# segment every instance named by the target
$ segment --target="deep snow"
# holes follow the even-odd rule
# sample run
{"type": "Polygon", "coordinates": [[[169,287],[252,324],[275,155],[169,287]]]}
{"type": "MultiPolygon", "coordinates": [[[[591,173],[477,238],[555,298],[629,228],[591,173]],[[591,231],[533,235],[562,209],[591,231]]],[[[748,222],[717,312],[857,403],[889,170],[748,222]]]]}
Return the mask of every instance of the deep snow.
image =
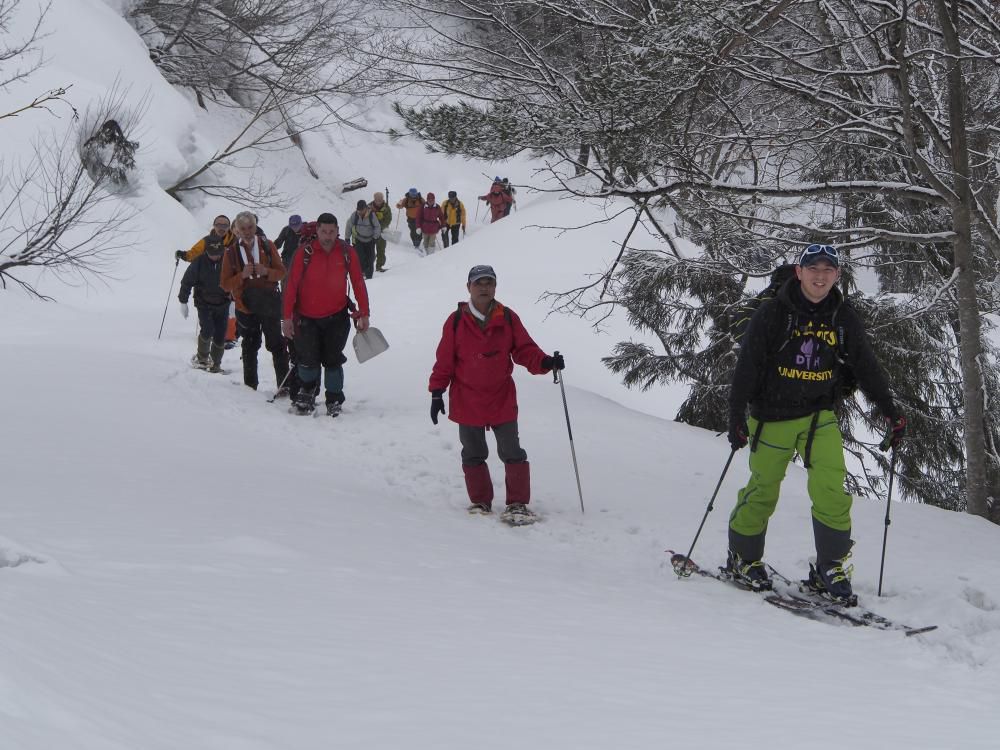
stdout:
{"type": "MultiPolygon", "coordinates": [[[[274,376],[262,351],[260,392],[240,386],[238,350],[226,353],[227,377],[192,371],[194,327],[179,316],[173,283],[163,338],[155,340],[173,268],[172,252],[202,236],[213,214],[238,207],[209,202],[190,214],[156,188],[226,133],[225,117],[203,113],[161,81],[129,28],[100,0],[54,0],[48,64],[36,85],[72,80],[79,107],[121,78],[150,100],[134,229],[143,237],[108,288],[43,287],[60,302],[40,304],[14,291],[0,293],[3,417],[0,523],[0,747],[16,750],[258,750],[340,748],[729,748],[996,748],[1000,729],[994,698],[1000,679],[1000,601],[998,529],[980,519],[921,506],[893,504],[884,598],[875,598],[885,503],[859,500],[855,508],[855,585],[864,603],[895,619],[940,630],[916,637],[804,621],[709,580],[676,580],[663,550],[687,549],[729,451],[724,438],[669,421],[677,392],[627,393],[599,361],[629,330],[615,317],[599,335],[584,321],[550,313],[542,294],[579,285],[615,256],[627,219],[564,235],[533,226],[583,224],[604,208],[521,191],[517,214],[492,227],[470,219],[468,237],[455,248],[421,259],[403,245],[390,247],[390,272],[371,281],[372,321],[390,339],[390,351],[364,365],[348,363],[346,412],[337,420],[297,418],[269,403],[274,376]],[[498,268],[498,297],[516,310],[542,348],[565,353],[568,398],[587,511],[580,514],[559,389],[549,378],[518,373],[522,441],[532,460],[534,503],[544,522],[513,530],[490,518],[467,517],[455,425],[429,423],[426,383],[442,324],[464,292],[467,268],[484,261],[498,268]]],[[[532,164],[482,165],[426,155],[420,145],[353,134],[306,139],[324,184],[291,170],[288,184],[305,216],[332,208],[344,222],[356,198],[388,184],[393,202],[411,184],[443,194],[457,188],[471,212],[494,172],[523,185],[532,179],[532,164]],[[371,189],[340,196],[335,186],[363,173],[371,189]]],[[[769,533],[768,560],[788,575],[803,574],[812,545],[804,471],[793,466],[769,533]]],[[[708,566],[724,558],[726,517],[747,472],[743,453],[734,463],[693,557],[708,566]]],[[[35,115],[0,125],[6,157],[40,127],[67,125],[35,115]]],[[[273,237],[286,217],[275,212],[260,218],[273,237]]],[[[492,460],[493,478],[502,499],[502,469],[492,460]]],[[[269,168],[298,164],[289,151],[269,168]]]]}

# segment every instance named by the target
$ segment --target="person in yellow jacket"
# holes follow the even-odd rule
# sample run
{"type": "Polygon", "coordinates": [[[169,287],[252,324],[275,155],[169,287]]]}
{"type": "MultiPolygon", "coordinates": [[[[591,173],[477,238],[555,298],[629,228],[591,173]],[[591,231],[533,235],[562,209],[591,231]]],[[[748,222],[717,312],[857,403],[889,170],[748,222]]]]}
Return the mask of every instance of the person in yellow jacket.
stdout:
{"type": "Polygon", "coordinates": [[[442,230],[443,247],[447,248],[451,244],[458,244],[460,227],[464,236],[466,229],[466,211],[463,202],[458,199],[456,190],[448,191],[448,198],[443,205],[445,215],[446,225],[442,230]]]}
{"type": "MultiPolygon", "coordinates": [[[[224,247],[230,243],[233,238],[230,220],[226,215],[220,215],[215,217],[212,228],[206,236],[200,239],[187,251],[179,250],[175,252],[175,259],[191,263],[204,253],[208,245],[224,247]]],[[[225,349],[233,349],[238,338],[234,304],[231,304],[226,330],[225,341],[225,349]]]]}

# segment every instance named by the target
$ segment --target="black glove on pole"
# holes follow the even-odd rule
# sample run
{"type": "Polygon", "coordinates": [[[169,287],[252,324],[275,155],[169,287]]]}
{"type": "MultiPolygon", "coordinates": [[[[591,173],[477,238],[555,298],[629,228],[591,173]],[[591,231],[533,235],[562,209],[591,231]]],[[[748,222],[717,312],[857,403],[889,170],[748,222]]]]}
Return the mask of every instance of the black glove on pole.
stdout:
{"type": "Polygon", "coordinates": [[[175,258],[175,267],[172,278],[163,316],[157,339],[160,340],[165,321],[165,319],[171,298],[173,284],[175,280],[180,258],[175,258]]]}
{"type": "Polygon", "coordinates": [[[733,447],[723,470],[705,512],[688,553],[682,562],[677,562],[674,566],[675,573],[680,577],[690,577],[693,567],[689,565],[692,553],[709,513],[713,510],[715,500],[732,461],[738,449],[733,447]]]}
{"type": "Polygon", "coordinates": [[[552,367],[554,382],[560,385],[569,439],[574,470],[577,484],[581,510],[581,513],[585,513],[581,484],[576,453],[573,438],[562,372],[565,367],[564,360],[557,350],[551,358],[547,357],[545,359],[550,361],[550,364],[558,364],[558,367],[552,367]]]}

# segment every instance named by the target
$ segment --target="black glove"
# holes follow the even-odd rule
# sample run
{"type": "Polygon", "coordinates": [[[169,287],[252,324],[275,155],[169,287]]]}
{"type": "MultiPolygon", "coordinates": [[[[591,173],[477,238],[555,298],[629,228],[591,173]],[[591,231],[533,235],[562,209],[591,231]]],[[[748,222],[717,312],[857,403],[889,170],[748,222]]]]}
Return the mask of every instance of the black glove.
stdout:
{"type": "Polygon", "coordinates": [[[902,415],[895,416],[886,418],[886,431],[883,439],[879,447],[884,452],[896,447],[901,441],[905,435],[906,423],[906,418],[902,415]]]}
{"type": "Polygon", "coordinates": [[[557,353],[553,356],[546,356],[541,361],[542,368],[548,371],[557,370],[565,370],[565,364],[563,356],[557,353]]]}
{"type": "Polygon", "coordinates": [[[175,252],[175,259],[179,261],[182,260],[186,260],[186,255],[185,251],[179,250],[175,252]]]}
{"type": "Polygon", "coordinates": [[[432,397],[430,414],[433,424],[437,425],[438,421],[438,415],[446,413],[443,396],[444,391],[440,390],[432,391],[432,397]]]}
{"type": "Polygon", "coordinates": [[[733,451],[739,450],[747,445],[749,440],[749,432],[747,422],[743,416],[735,415],[731,415],[729,421],[728,440],[733,451]]]}

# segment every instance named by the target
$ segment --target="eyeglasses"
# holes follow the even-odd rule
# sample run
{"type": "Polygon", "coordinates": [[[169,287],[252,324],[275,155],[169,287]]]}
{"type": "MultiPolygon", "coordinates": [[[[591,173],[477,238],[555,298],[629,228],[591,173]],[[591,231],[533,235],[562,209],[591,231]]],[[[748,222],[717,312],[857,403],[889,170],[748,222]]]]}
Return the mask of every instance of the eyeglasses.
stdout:
{"type": "Polygon", "coordinates": [[[801,255],[799,261],[799,266],[809,259],[820,257],[826,257],[832,260],[835,264],[839,264],[839,254],[836,248],[832,245],[812,244],[805,249],[801,255]]]}

